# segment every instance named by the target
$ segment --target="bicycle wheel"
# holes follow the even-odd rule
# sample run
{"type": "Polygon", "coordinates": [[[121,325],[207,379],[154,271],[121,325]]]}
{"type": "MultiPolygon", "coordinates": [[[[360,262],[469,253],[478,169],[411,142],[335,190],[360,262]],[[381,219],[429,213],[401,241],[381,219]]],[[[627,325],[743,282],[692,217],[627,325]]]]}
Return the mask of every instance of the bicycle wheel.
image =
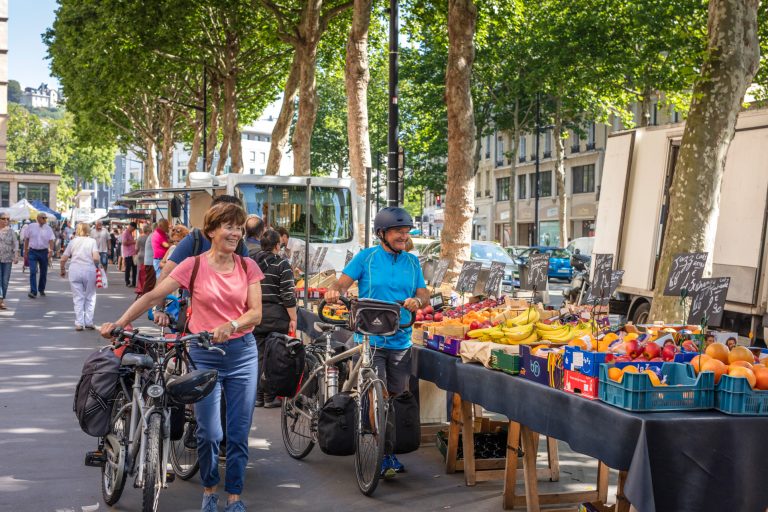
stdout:
{"type": "MultiPolygon", "coordinates": [[[[317,420],[320,406],[319,401],[319,387],[316,376],[314,382],[309,383],[304,392],[296,395],[293,399],[284,398],[281,411],[281,427],[283,442],[288,453],[292,458],[301,459],[307,456],[313,449],[316,437],[317,420]]],[[[307,376],[320,363],[314,355],[307,354],[307,376]]]]}
{"type": "Polygon", "coordinates": [[[104,448],[105,462],[101,469],[101,485],[104,502],[111,506],[118,502],[123,492],[127,475],[125,464],[125,449],[126,443],[122,442],[125,438],[127,428],[130,418],[130,410],[128,409],[118,416],[118,412],[129,401],[123,391],[119,391],[112,406],[112,415],[110,432],[104,442],[104,448]]]}
{"type": "Polygon", "coordinates": [[[159,500],[159,496],[162,486],[162,472],[165,468],[161,468],[161,416],[158,412],[150,416],[145,442],[144,480],[142,494],[142,512],[156,512],[159,500]]]}
{"type": "Polygon", "coordinates": [[[385,446],[386,424],[386,405],[382,380],[366,380],[360,389],[356,438],[355,463],[355,470],[359,488],[364,495],[371,496],[375,490],[379,481],[385,446]]]}
{"type": "Polygon", "coordinates": [[[193,477],[199,469],[199,463],[197,451],[197,440],[196,436],[197,424],[192,405],[185,406],[185,418],[184,429],[181,438],[170,442],[170,460],[173,470],[180,479],[187,480],[193,477]]]}

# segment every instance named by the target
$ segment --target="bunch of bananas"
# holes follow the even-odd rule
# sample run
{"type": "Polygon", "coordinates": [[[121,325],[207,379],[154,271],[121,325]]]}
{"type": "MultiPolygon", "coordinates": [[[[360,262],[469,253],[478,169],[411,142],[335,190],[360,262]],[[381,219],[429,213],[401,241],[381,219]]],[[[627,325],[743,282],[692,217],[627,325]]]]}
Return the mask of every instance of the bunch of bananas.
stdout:
{"type": "Polygon", "coordinates": [[[535,327],[540,318],[540,314],[536,308],[531,307],[513,318],[508,319],[504,322],[495,326],[491,327],[472,330],[467,333],[468,337],[480,341],[490,341],[503,344],[528,344],[537,342],[539,338],[535,327]]]}
{"type": "Polygon", "coordinates": [[[507,319],[505,323],[507,327],[522,326],[530,324],[536,324],[540,319],[540,314],[537,308],[533,307],[529,307],[529,308],[519,314],[511,319],[507,319]]]}
{"type": "Polygon", "coordinates": [[[592,331],[589,324],[581,323],[576,326],[556,324],[552,324],[536,323],[536,334],[543,340],[561,343],[567,343],[576,338],[590,335],[592,331]]]}

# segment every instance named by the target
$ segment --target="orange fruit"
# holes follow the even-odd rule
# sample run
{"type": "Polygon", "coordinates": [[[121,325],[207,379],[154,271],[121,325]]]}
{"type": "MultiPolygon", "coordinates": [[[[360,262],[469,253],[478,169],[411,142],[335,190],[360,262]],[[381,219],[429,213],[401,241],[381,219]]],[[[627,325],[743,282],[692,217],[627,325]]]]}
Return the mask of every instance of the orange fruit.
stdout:
{"type": "Polygon", "coordinates": [[[602,339],[604,341],[608,341],[606,342],[611,343],[617,339],[618,339],[618,335],[612,332],[608,332],[602,339]]]}
{"type": "Polygon", "coordinates": [[[653,386],[660,386],[661,382],[658,376],[654,371],[650,369],[646,369],[643,373],[647,374],[649,377],[653,386]]]}
{"type": "Polygon", "coordinates": [[[722,375],[727,373],[728,367],[722,362],[716,359],[711,359],[711,358],[702,363],[702,372],[710,371],[715,374],[714,380],[716,385],[721,380],[722,375]]]}
{"type": "Polygon", "coordinates": [[[730,367],[739,366],[750,369],[750,370],[754,370],[754,368],[752,364],[748,362],[741,360],[736,360],[732,362],[731,361],[730,367]]]}
{"type": "Polygon", "coordinates": [[[756,377],[756,388],[760,390],[768,390],[768,368],[761,366],[754,366],[753,372],[756,377]]]}
{"type": "Polygon", "coordinates": [[[695,373],[698,374],[703,367],[704,363],[708,360],[712,359],[711,357],[705,354],[701,354],[703,355],[698,355],[693,358],[690,363],[693,365],[695,373]]]}
{"type": "Polygon", "coordinates": [[[634,332],[630,333],[629,333],[624,336],[624,341],[628,341],[633,340],[638,338],[638,333],[634,332]]]}
{"type": "MultiPolygon", "coordinates": [[[[622,369],[616,367],[612,367],[608,369],[608,377],[612,380],[613,380],[620,383],[623,377],[623,373],[622,369]]],[[[768,372],[768,369],[765,370],[768,372]]]]}
{"type": "Polygon", "coordinates": [[[711,344],[707,347],[705,351],[706,355],[719,360],[726,364],[729,364],[729,350],[727,346],[722,343],[716,342],[711,344]]]}
{"type": "Polygon", "coordinates": [[[583,350],[587,350],[588,349],[588,345],[586,341],[580,338],[575,338],[569,342],[568,345],[573,347],[577,347],[583,350]]]}
{"type": "Polygon", "coordinates": [[[736,345],[730,352],[728,356],[729,362],[731,364],[736,361],[744,361],[750,363],[754,363],[754,356],[750,350],[746,347],[736,345]]]}
{"type": "Polygon", "coordinates": [[[747,379],[751,388],[755,387],[757,379],[753,371],[747,368],[740,366],[732,366],[729,370],[728,375],[732,377],[743,377],[747,379]]]}
{"type": "Polygon", "coordinates": [[[628,365],[623,368],[623,372],[626,373],[634,373],[636,374],[640,372],[636,366],[628,365]]]}

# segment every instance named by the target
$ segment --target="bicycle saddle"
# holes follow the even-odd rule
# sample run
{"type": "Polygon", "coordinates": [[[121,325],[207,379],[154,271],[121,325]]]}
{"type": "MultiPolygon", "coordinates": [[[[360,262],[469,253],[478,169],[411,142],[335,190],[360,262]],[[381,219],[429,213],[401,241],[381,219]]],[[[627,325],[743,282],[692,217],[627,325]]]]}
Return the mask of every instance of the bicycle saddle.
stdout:
{"type": "Polygon", "coordinates": [[[143,354],[139,354],[129,353],[131,354],[126,354],[122,357],[121,364],[123,366],[134,366],[148,369],[153,367],[154,363],[153,359],[149,355],[143,354]]]}
{"type": "Polygon", "coordinates": [[[320,322],[315,322],[314,325],[314,329],[321,332],[326,332],[335,330],[336,326],[333,325],[328,323],[320,322]]]}

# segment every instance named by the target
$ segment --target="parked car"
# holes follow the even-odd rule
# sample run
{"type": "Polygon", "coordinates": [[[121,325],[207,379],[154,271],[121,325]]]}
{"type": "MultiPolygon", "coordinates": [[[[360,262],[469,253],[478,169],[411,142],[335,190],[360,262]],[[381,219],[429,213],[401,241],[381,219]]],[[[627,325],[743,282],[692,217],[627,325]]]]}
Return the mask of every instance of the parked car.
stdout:
{"type": "MultiPolygon", "coordinates": [[[[517,264],[500,245],[493,242],[485,241],[472,241],[470,247],[470,259],[473,261],[479,261],[483,263],[483,268],[488,270],[492,261],[502,262],[506,264],[506,268],[505,275],[502,281],[502,292],[511,292],[513,287],[519,287],[519,274],[517,264]]],[[[434,266],[440,258],[440,241],[434,241],[423,250],[422,256],[425,261],[430,265],[434,266]]]]}
{"type": "Polygon", "coordinates": [[[591,258],[595,241],[595,237],[580,237],[574,239],[567,245],[566,250],[573,255],[578,248],[581,255],[591,258]]]}
{"type": "Polygon", "coordinates": [[[417,256],[421,256],[425,248],[435,241],[434,239],[418,237],[411,237],[411,241],[413,242],[414,246],[413,250],[409,252],[417,256]]]}
{"type": "Polygon", "coordinates": [[[561,279],[570,280],[572,276],[572,270],[570,262],[571,253],[566,249],[556,247],[540,246],[534,246],[522,252],[517,258],[519,264],[525,264],[531,255],[536,254],[546,253],[550,255],[548,277],[561,279]]]}

